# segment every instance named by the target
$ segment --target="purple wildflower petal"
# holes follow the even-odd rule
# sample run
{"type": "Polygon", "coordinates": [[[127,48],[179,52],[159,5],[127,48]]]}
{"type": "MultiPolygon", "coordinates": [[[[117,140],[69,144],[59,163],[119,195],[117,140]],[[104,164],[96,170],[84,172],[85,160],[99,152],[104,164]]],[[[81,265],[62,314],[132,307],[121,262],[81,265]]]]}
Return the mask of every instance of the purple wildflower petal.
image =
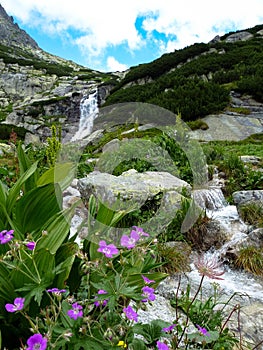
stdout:
{"type": "Polygon", "coordinates": [[[133,321],[138,322],[138,315],[133,309],[131,306],[126,307],[128,308],[123,308],[123,312],[124,312],[127,318],[133,321]]]}
{"type": "Polygon", "coordinates": [[[157,342],[157,346],[158,350],[169,350],[169,348],[165,343],[158,341],[157,342]]]}
{"type": "Polygon", "coordinates": [[[37,350],[35,349],[41,350],[45,350],[47,347],[47,339],[40,334],[38,333],[39,334],[35,334],[28,339],[27,342],[28,347],[27,350],[37,350]]]}
{"type": "Polygon", "coordinates": [[[20,310],[23,309],[24,305],[25,298],[15,298],[14,300],[14,304],[9,304],[8,302],[5,306],[6,310],[9,312],[15,312],[20,310]]]}
{"type": "Polygon", "coordinates": [[[199,331],[202,335],[209,336],[210,336],[210,335],[207,330],[206,328],[203,328],[197,324],[196,326],[199,331]]]}
{"type": "Polygon", "coordinates": [[[67,314],[68,314],[69,317],[75,320],[78,318],[83,317],[83,310],[82,312],[83,307],[77,303],[73,303],[72,305],[72,309],[68,310],[67,314]]]}
{"type": "Polygon", "coordinates": [[[36,243],[32,241],[33,242],[28,242],[26,245],[26,246],[29,250],[33,251],[36,245],[36,243]]]}
{"type": "Polygon", "coordinates": [[[176,325],[177,324],[173,324],[167,327],[162,328],[162,331],[167,332],[171,332],[174,328],[176,325]]]}
{"type": "Polygon", "coordinates": [[[1,231],[0,234],[0,244],[4,244],[8,242],[13,239],[14,230],[8,230],[10,231],[5,230],[3,231],[1,231]]]}
{"type": "MultiPolygon", "coordinates": [[[[108,299],[104,299],[106,300],[96,300],[94,303],[94,305],[98,307],[102,305],[102,306],[106,306],[108,302],[108,299]]],[[[108,292],[102,289],[98,291],[99,296],[100,295],[104,294],[108,294],[108,292]]],[[[95,300],[97,297],[98,296],[95,296],[95,300]]]]}
{"type": "Polygon", "coordinates": [[[147,276],[142,275],[142,277],[145,283],[148,284],[156,282],[154,281],[156,280],[151,280],[146,277],[147,276]]]}
{"type": "Polygon", "coordinates": [[[147,237],[151,236],[147,233],[143,231],[143,229],[137,226],[133,226],[132,229],[131,233],[134,232],[134,231],[140,235],[140,237],[147,237]]]}
{"type": "Polygon", "coordinates": [[[141,302],[154,301],[155,299],[154,288],[148,287],[150,286],[146,286],[142,288],[143,294],[141,295],[145,298],[141,300],[143,301],[141,302]]]}
{"type": "Polygon", "coordinates": [[[66,292],[66,289],[63,289],[53,288],[51,289],[47,289],[47,292],[59,294],[66,292]]]}
{"type": "Polygon", "coordinates": [[[102,239],[99,243],[99,247],[97,251],[102,253],[107,257],[112,258],[113,254],[118,254],[119,252],[115,245],[113,244],[106,245],[108,244],[103,240],[102,239]]]}

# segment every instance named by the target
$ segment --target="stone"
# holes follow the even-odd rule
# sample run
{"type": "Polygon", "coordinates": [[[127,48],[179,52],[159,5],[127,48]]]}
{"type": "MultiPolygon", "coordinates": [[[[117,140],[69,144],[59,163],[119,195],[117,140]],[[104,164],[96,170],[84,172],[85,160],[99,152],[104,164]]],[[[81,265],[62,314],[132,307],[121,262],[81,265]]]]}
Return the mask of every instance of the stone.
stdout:
{"type": "Polygon", "coordinates": [[[176,212],[181,206],[181,202],[184,197],[180,194],[184,188],[190,192],[191,187],[188,183],[166,172],[150,172],[138,173],[136,170],[132,169],[119,176],[115,176],[108,173],[103,173],[96,171],[88,174],[85,178],[79,179],[78,186],[83,201],[87,203],[91,195],[94,195],[97,200],[113,210],[138,210],[145,202],[154,201],[158,194],[160,197],[160,204],[155,214],[148,221],[147,226],[151,231],[156,233],[165,228],[171,221],[174,217],[176,212]]]}
{"type": "Polygon", "coordinates": [[[263,205],[263,190],[245,190],[243,191],[237,191],[232,194],[233,200],[235,204],[239,207],[239,206],[253,202],[254,203],[258,203],[259,205],[263,205]]]}
{"type": "Polygon", "coordinates": [[[244,156],[240,156],[241,161],[245,163],[248,163],[254,165],[259,165],[262,160],[261,158],[256,156],[250,155],[242,155],[244,156]]]}

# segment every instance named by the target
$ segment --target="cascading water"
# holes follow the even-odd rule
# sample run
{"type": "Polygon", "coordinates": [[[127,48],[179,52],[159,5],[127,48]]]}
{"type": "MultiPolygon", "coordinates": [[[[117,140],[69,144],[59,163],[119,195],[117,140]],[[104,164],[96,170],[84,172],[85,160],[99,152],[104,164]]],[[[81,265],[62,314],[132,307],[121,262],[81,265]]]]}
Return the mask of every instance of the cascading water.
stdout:
{"type": "Polygon", "coordinates": [[[98,99],[97,88],[94,92],[94,90],[90,92],[88,96],[84,96],[81,101],[80,106],[80,117],[79,126],[78,130],[71,140],[72,141],[80,140],[86,137],[92,132],[94,120],[98,115],[99,111],[98,104],[98,99]]]}
{"type": "MultiPolygon", "coordinates": [[[[230,205],[225,199],[220,186],[217,181],[217,173],[210,184],[212,186],[205,189],[197,190],[193,192],[193,196],[195,203],[205,210],[207,216],[218,223],[228,240],[218,249],[204,254],[208,257],[212,255],[218,257],[218,259],[224,258],[227,251],[232,247],[246,239],[248,234],[249,228],[241,219],[235,205],[230,205]]],[[[263,303],[263,280],[245,272],[231,270],[227,265],[225,268],[224,280],[220,281],[220,285],[228,296],[234,293],[247,293],[251,298],[259,300],[263,303]]],[[[193,263],[192,266],[192,271],[188,276],[192,281],[194,283],[199,283],[200,277],[193,263]]]]}

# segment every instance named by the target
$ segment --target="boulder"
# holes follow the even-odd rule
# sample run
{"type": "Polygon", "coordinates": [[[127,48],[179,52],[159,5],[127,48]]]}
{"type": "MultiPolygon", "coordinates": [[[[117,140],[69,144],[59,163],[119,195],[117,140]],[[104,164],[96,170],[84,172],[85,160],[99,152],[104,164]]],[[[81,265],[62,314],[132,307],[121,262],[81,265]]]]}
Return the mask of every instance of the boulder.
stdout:
{"type": "Polygon", "coordinates": [[[78,180],[78,187],[83,201],[87,203],[91,195],[93,195],[106,206],[117,211],[123,210],[138,209],[144,204],[149,201],[155,201],[157,195],[161,201],[155,214],[148,222],[151,227],[151,231],[161,230],[165,228],[171,221],[174,217],[177,209],[181,208],[181,202],[184,197],[180,194],[184,188],[190,193],[191,186],[186,182],[174,176],[167,172],[149,172],[138,173],[134,168],[119,176],[115,176],[111,174],[95,171],[89,174],[84,178],[78,180]]]}
{"type": "Polygon", "coordinates": [[[237,191],[232,194],[232,195],[234,202],[237,206],[238,207],[245,204],[252,203],[250,202],[256,203],[260,205],[263,205],[263,190],[246,190],[242,191],[237,191]]]}

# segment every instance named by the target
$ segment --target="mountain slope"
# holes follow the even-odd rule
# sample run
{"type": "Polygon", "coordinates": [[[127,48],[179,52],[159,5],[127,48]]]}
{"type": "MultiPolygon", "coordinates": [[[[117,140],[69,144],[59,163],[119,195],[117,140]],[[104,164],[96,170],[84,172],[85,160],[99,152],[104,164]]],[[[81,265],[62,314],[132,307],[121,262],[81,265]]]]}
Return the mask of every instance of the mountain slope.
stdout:
{"type": "Polygon", "coordinates": [[[13,19],[12,17],[8,16],[4,9],[0,3],[0,42],[5,45],[10,47],[19,46],[30,47],[34,49],[39,49],[38,44],[23,30],[21,30],[17,24],[14,24],[13,19]]]}
{"type": "MultiPolygon", "coordinates": [[[[27,132],[46,136],[50,131],[50,122],[63,124],[63,132],[68,133],[73,120],[78,125],[79,115],[79,107],[81,98],[89,93],[94,87],[119,78],[111,74],[103,73],[87,68],[44,51],[37,44],[25,31],[21,30],[0,4],[0,123],[0,139],[8,138],[9,133],[13,128],[21,137],[27,132]]],[[[107,88],[101,88],[99,99],[103,99],[107,93],[107,88]]]]}
{"type": "Polygon", "coordinates": [[[221,112],[230,103],[230,92],[233,90],[242,94],[249,94],[259,101],[263,101],[263,85],[262,81],[263,65],[263,24],[247,30],[227,34],[221,37],[217,37],[208,44],[198,43],[165,55],[150,63],[132,67],[112,91],[106,102],[106,105],[131,101],[145,102],[158,105],[170,110],[175,113],[181,112],[184,120],[194,120],[212,113],[221,112]]]}

